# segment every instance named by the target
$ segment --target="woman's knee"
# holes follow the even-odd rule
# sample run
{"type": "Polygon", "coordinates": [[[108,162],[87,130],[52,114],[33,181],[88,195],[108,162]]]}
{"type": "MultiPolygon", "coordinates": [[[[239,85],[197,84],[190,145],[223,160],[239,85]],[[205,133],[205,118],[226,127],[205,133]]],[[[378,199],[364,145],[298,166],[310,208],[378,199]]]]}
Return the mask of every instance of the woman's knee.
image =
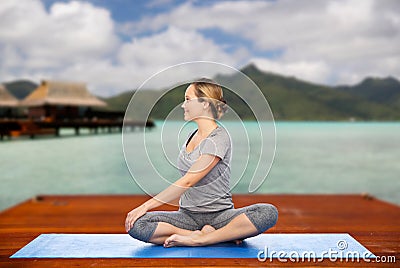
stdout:
{"type": "Polygon", "coordinates": [[[157,227],[158,223],[150,221],[148,216],[146,215],[145,215],[140,218],[136,220],[133,226],[128,232],[129,235],[134,238],[144,242],[148,242],[153,234],[155,230],[157,227]]]}
{"type": "Polygon", "coordinates": [[[260,233],[262,233],[275,225],[278,219],[278,211],[276,207],[270,204],[256,204],[251,206],[250,206],[246,214],[250,220],[255,226],[259,232],[260,233]]]}
{"type": "Polygon", "coordinates": [[[271,227],[275,225],[278,219],[278,214],[279,214],[278,210],[274,205],[270,204],[262,204],[263,209],[262,209],[263,211],[271,221],[272,225],[271,227]]]}

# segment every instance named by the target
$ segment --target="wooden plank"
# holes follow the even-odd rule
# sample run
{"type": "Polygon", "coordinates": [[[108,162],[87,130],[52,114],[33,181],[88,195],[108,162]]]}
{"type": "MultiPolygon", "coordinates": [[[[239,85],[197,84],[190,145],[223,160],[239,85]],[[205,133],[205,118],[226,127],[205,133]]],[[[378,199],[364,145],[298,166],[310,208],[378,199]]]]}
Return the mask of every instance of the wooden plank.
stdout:
{"type": "Polygon", "coordinates": [[[153,128],[155,125],[152,120],[142,121],[137,121],[104,119],[90,120],[78,119],[65,121],[61,120],[51,121],[36,121],[24,119],[20,120],[4,120],[0,119],[0,140],[2,140],[4,136],[13,137],[15,138],[21,136],[29,136],[33,138],[38,135],[51,135],[60,136],[59,129],[74,129],[76,135],[79,135],[82,128],[86,129],[97,134],[99,128],[107,128],[110,134],[114,128],[121,132],[124,125],[128,129],[133,130],[136,128],[153,128]]]}
{"type": "MultiPolygon", "coordinates": [[[[41,196],[24,202],[0,213],[0,267],[53,267],[88,266],[111,267],[144,266],[191,266],[195,267],[218,266],[293,266],[303,267],[313,265],[328,267],[333,266],[356,266],[360,267],[369,266],[394,267],[395,263],[379,263],[368,264],[364,262],[332,262],[328,260],[316,263],[299,262],[295,263],[291,262],[283,263],[277,260],[265,263],[259,262],[256,258],[252,259],[120,259],[8,259],[11,255],[42,233],[124,233],[124,220],[127,212],[144,202],[149,197],[138,195],[93,195],[91,196],[41,196]]],[[[376,255],[381,256],[395,256],[397,265],[400,261],[400,207],[395,205],[371,198],[359,195],[234,195],[234,201],[237,208],[255,203],[272,203],[279,209],[279,219],[277,225],[268,231],[272,233],[348,233],[376,255]]],[[[176,210],[171,206],[161,206],[160,210],[176,210]]]]}

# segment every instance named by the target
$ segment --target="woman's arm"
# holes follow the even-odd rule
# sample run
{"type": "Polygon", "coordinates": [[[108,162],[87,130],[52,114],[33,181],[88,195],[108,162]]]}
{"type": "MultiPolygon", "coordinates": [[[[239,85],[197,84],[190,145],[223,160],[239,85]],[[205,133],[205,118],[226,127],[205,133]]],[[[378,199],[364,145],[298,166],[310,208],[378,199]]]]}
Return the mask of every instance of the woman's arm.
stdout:
{"type": "Polygon", "coordinates": [[[156,208],[163,204],[170,202],[179,198],[186,190],[194,185],[202,179],[206,175],[211,171],[221,158],[213,155],[205,154],[199,157],[197,161],[193,164],[186,174],[179,179],[173,184],[168,187],[157,195],[144,203],[140,206],[134,209],[128,213],[125,223],[125,228],[128,232],[132,227],[135,221],[143,215],[149,210],[156,208]]]}

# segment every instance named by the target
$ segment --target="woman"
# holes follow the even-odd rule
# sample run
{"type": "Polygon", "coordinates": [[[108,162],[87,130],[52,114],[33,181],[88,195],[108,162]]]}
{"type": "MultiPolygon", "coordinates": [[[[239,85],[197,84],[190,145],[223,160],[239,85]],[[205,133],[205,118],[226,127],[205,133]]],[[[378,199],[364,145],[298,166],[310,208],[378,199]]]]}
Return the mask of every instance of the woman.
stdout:
{"type": "Polygon", "coordinates": [[[243,239],[260,234],[275,225],[278,215],[277,209],[269,204],[257,204],[241,208],[235,209],[233,204],[229,187],[230,175],[231,143],[229,135],[226,130],[217,124],[216,120],[222,116],[226,108],[221,87],[211,80],[207,79],[202,79],[189,85],[185,93],[185,101],[182,106],[184,110],[184,117],[186,121],[194,121],[197,125],[198,129],[190,134],[179,155],[178,164],[182,177],[173,184],[159,194],[128,213],[125,223],[126,231],[135,239],[156,244],[162,244],[166,247],[181,246],[201,246],[230,241],[238,243],[243,239]],[[179,198],[179,211],[161,211],[149,212],[147,211],[179,198]]]}

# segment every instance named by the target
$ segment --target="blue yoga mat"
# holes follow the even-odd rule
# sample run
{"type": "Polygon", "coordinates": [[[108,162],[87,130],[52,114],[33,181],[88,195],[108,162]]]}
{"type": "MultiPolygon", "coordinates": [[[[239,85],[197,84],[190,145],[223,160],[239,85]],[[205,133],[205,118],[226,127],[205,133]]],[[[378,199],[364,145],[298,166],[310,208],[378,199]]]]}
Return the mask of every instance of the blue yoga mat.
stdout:
{"type": "Polygon", "coordinates": [[[201,247],[179,247],[167,248],[142,242],[132,238],[127,234],[42,234],[10,257],[12,258],[258,258],[284,258],[295,257],[294,253],[300,255],[310,253],[315,254],[315,258],[329,258],[328,251],[335,252],[337,257],[344,256],[347,254],[357,252],[361,258],[375,258],[375,256],[352,237],[348,234],[263,234],[244,240],[240,246],[233,243],[221,243],[216,245],[201,247]]]}

